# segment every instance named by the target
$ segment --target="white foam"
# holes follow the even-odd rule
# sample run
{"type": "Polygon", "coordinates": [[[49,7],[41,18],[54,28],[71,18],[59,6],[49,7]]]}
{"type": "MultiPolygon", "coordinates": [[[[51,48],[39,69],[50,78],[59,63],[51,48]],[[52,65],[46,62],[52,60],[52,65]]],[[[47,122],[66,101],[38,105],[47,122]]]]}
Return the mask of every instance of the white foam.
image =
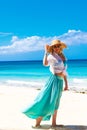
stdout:
{"type": "MultiPolygon", "coordinates": [[[[10,79],[6,80],[2,82],[0,82],[0,88],[0,92],[4,92],[5,91],[7,93],[11,92],[10,93],[14,91],[14,89],[12,89],[8,90],[8,86],[10,88],[22,87],[20,88],[26,87],[37,88],[41,88],[45,85],[45,81],[43,80],[37,80],[31,81],[33,80],[30,81],[26,80],[28,81],[18,80],[13,80],[10,79]],[[4,87],[1,88],[2,85],[4,87]]],[[[70,89],[81,90],[86,90],[87,92],[87,79],[71,78],[73,79],[69,79],[68,82],[69,82],[68,85],[69,83],[69,87],[70,89]]]]}
{"type": "Polygon", "coordinates": [[[73,81],[75,83],[87,83],[87,79],[80,79],[74,78],[73,81]]]}
{"type": "Polygon", "coordinates": [[[0,85],[4,85],[2,86],[6,85],[5,86],[18,87],[38,87],[43,86],[44,83],[42,82],[33,81],[29,81],[15,80],[7,80],[3,82],[0,82],[0,85]]]}

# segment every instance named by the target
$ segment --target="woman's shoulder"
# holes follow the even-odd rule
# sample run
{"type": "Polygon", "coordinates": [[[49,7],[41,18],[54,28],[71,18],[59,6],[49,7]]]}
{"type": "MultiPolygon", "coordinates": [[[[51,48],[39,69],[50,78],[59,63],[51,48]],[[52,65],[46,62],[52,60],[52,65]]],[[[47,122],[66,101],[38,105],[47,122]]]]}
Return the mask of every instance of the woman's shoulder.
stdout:
{"type": "Polygon", "coordinates": [[[47,58],[48,61],[52,61],[55,60],[54,56],[51,54],[49,54],[47,58]]]}
{"type": "Polygon", "coordinates": [[[50,54],[49,53],[48,58],[52,58],[53,56],[54,55],[50,54]]]}

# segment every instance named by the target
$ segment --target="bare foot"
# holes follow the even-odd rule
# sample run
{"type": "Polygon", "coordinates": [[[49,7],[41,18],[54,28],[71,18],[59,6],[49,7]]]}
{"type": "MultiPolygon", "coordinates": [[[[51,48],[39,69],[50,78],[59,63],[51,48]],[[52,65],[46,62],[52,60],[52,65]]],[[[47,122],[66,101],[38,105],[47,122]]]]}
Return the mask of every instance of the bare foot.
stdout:
{"type": "Polygon", "coordinates": [[[33,125],[32,128],[40,128],[42,126],[38,125],[33,125]]]}
{"type": "Polygon", "coordinates": [[[56,126],[55,122],[53,125],[52,123],[52,127],[55,127],[56,126]]]}

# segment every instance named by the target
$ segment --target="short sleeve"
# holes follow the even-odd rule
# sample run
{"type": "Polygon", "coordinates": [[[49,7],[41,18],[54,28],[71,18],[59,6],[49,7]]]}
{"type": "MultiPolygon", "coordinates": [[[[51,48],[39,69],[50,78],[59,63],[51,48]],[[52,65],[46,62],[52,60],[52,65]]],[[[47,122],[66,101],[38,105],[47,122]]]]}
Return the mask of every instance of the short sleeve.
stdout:
{"type": "Polygon", "coordinates": [[[48,66],[52,64],[52,58],[53,60],[52,55],[48,55],[47,59],[48,63],[48,66]]]}

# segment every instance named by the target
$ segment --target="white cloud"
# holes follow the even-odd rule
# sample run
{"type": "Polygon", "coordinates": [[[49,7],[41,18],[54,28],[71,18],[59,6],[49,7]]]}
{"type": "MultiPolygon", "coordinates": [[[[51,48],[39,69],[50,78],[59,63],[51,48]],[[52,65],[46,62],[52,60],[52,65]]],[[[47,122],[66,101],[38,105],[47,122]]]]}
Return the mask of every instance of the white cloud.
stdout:
{"type": "Polygon", "coordinates": [[[49,39],[49,38],[42,37],[36,36],[28,37],[21,39],[20,40],[17,36],[13,36],[11,41],[11,45],[6,46],[2,46],[0,47],[0,51],[1,55],[3,52],[4,54],[7,53],[17,53],[24,52],[35,51],[42,50],[43,49],[43,45],[46,43],[48,43],[49,39]]]}
{"type": "Polygon", "coordinates": [[[4,36],[13,35],[13,33],[4,32],[0,32],[0,36],[4,36]]]}
{"type": "Polygon", "coordinates": [[[12,43],[18,40],[18,37],[17,36],[13,36],[11,41],[12,43]]]}
{"type": "Polygon", "coordinates": [[[59,39],[63,41],[68,45],[82,44],[86,43],[87,45],[87,32],[83,32],[79,30],[78,31],[74,30],[69,30],[68,32],[60,36],[50,37],[44,37],[36,36],[26,37],[22,39],[21,39],[17,36],[12,36],[12,38],[9,45],[7,46],[1,46],[0,49],[0,54],[4,54],[19,53],[26,52],[35,51],[42,50],[44,49],[44,45],[46,44],[50,44],[50,42],[54,39],[59,39]]]}
{"type": "Polygon", "coordinates": [[[64,40],[66,44],[67,43],[69,45],[82,44],[87,44],[87,32],[83,32],[79,30],[78,31],[74,30],[69,30],[69,31],[61,36],[58,37],[63,40],[63,42],[64,40]]]}

